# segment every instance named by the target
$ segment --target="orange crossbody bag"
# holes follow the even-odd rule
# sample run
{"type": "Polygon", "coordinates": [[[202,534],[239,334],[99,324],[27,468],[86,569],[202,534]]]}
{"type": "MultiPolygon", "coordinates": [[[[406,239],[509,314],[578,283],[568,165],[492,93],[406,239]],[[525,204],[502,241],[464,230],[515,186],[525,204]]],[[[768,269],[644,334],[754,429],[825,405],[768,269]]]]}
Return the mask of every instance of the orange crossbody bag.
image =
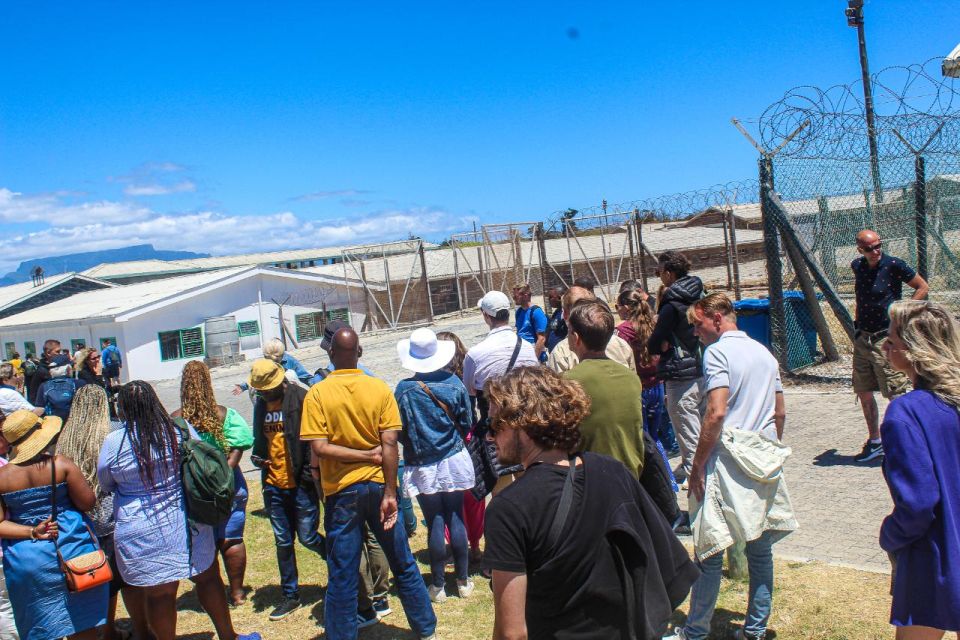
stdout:
{"type": "MultiPolygon", "coordinates": [[[[63,574],[69,591],[74,592],[84,591],[110,582],[113,578],[113,574],[104,552],[100,546],[98,540],[86,522],[86,528],[94,544],[97,548],[93,551],[81,554],[71,558],[64,558],[61,553],[57,539],[53,539],[55,546],[60,568],[63,574]]],[[[56,493],[57,487],[55,465],[55,456],[51,457],[52,489],[51,503],[52,509],[51,519],[56,518],[56,493]]]]}

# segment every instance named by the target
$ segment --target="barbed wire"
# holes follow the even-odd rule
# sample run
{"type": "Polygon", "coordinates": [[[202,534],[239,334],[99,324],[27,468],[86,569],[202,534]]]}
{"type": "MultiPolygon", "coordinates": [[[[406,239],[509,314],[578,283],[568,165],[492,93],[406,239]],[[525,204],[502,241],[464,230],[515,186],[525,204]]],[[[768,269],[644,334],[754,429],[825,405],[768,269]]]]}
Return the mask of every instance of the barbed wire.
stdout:
{"type": "Polygon", "coordinates": [[[643,199],[626,201],[612,204],[582,207],[577,209],[571,208],[555,211],[545,223],[545,230],[550,231],[561,231],[564,220],[574,220],[582,228],[586,220],[593,224],[587,226],[601,226],[621,224],[636,211],[645,220],[669,221],[680,220],[702,212],[712,207],[728,208],[732,206],[759,202],[759,185],[756,179],[746,179],[695,190],[643,199]]]}
{"type": "MultiPolygon", "coordinates": [[[[940,58],[932,58],[923,63],[885,68],[871,76],[875,110],[875,126],[880,160],[910,157],[912,153],[893,131],[898,131],[916,150],[932,139],[927,151],[931,153],[948,152],[957,148],[956,140],[960,138],[960,85],[952,78],[940,77],[940,58]]],[[[778,153],[779,157],[848,160],[869,158],[869,150],[861,81],[845,85],[837,85],[824,89],[813,86],[800,86],[787,91],[782,98],[765,109],[758,120],[761,142],[766,149],[774,149],[805,122],[810,123],[778,153]]]]}

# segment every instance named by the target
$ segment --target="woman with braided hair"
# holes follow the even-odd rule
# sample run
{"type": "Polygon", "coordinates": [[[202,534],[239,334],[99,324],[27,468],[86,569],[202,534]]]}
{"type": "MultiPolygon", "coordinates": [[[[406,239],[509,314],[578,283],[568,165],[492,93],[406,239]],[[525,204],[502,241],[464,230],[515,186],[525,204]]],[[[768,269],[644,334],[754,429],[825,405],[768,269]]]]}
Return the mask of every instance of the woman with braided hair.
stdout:
{"type": "Polygon", "coordinates": [[[114,625],[117,603],[117,594],[122,593],[125,607],[133,620],[135,638],[148,638],[145,614],[143,610],[143,594],[141,590],[124,584],[117,567],[114,540],[113,496],[104,492],[100,486],[97,474],[98,459],[105,439],[114,426],[119,427],[120,423],[111,423],[108,400],[105,390],[97,384],[88,384],[78,390],[72,401],[70,417],[65,425],[57,442],[57,454],[73,460],[93,490],[96,497],[95,505],[87,513],[101,547],[108,556],[113,574],[109,592],[110,596],[107,621],[103,635],[104,640],[113,640],[124,636],[114,625]]]}
{"type": "MultiPolygon", "coordinates": [[[[181,432],[162,405],[153,388],[147,382],[136,380],[120,387],[118,395],[118,411],[124,427],[107,435],[99,457],[98,477],[102,490],[114,493],[115,541],[117,564],[124,582],[144,589],[146,615],[152,635],[158,640],[175,640],[177,618],[177,590],[181,579],[188,578],[194,581],[199,602],[210,616],[220,640],[259,640],[259,633],[238,636],[233,627],[218,563],[212,527],[190,522],[187,518],[181,475],[181,432]]],[[[189,428],[190,437],[199,438],[194,429],[189,428]]]]}
{"type": "Polygon", "coordinates": [[[181,407],[171,415],[175,418],[181,418],[194,427],[202,439],[222,449],[234,471],[236,495],[231,516],[227,521],[215,528],[215,536],[228,579],[231,605],[237,606],[246,600],[243,583],[247,559],[243,537],[245,525],[245,513],[248,497],[248,487],[239,466],[244,451],[252,447],[254,434],[247,422],[233,409],[218,404],[214,395],[209,369],[202,361],[195,360],[187,363],[182,374],[180,395],[181,407]]]}

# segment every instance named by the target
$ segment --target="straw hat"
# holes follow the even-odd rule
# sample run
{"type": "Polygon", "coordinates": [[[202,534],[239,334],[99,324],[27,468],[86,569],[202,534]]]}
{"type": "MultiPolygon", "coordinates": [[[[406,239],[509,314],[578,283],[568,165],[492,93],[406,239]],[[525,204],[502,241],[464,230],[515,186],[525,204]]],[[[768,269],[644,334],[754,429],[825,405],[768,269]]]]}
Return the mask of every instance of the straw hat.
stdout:
{"type": "Polygon", "coordinates": [[[9,463],[22,464],[29,461],[47,448],[52,440],[60,433],[62,426],[61,418],[54,416],[47,416],[42,419],[32,412],[27,410],[17,410],[6,417],[1,431],[4,437],[12,447],[8,461],[9,463]]]}
{"type": "Polygon", "coordinates": [[[268,359],[258,359],[254,363],[251,369],[249,380],[249,386],[259,391],[265,391],[277,387],[285,380],[284,369],[280,365],[273,361],[268,359]]]}
{"type": "Polygon", "coordinates": [[[397,349],[402,368],[418,373],[426,373],[439,370],[451,361],[455,353],[455,344],[448,340],[438,340],[436,335],[431,329],[421,328],[414,331],[409,339],[400,340],[397,345],[397,349]]]}

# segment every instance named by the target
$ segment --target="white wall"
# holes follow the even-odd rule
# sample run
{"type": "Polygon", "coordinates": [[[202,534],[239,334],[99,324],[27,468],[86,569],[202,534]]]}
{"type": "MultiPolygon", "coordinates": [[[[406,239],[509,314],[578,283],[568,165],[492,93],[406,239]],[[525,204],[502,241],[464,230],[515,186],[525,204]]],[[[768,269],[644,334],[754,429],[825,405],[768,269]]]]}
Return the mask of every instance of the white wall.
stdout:
{"type": "MultiPolygon", "coordinates": [[[[270,300],[282,302],[289,297],[291,302],[299,300],[302,304],[288,304],[284,306],[284,318],[290,331],[295,335],[294,315],[321,310],[321,296],[326,293],[325,301],[328,309],[347,307],[345,290],[319,290],[314,282],[269,275],[261,275],[202,294],[153,312],[129,320],[125,323],[126,351],[131,377],[148,380],[158,380],[178,377],[188,359],[161,361],[158,334],[162,332],[202,326],[206,318],[217,316],[233,316],[239,321],[258,320],[263,341],[280,336],[277,305],[270,300]],[[262,307],[258,307],[258,288],[263,302],[262,307]]],[[[248,360],[261,357],[260,348],[242,351],[248,360]]]]}
{"type": "MultiPolygon", "coordinates": [[[[68,349],[72,338],[83,339],[87,345],[98,346],[102,337],[116,337],[124,357],[122,380],[142,379],[152,381],[178,377],[189,358],[165,361],[161,360],[158,333],[201,326],[208,317],[233,315],[237,321],[258,320],[263,341],[280,336],[277,307],[270,299],[282,302],[289,297],[289,302],[284,307],[284,320],[295,337],[294,316],[301,313],[319,311],[324,299],[328,310],[347,307],[346,289],[319,286],[314,282],[275,275],[264,274],[233,283],[118,323],[93,320],[68,323],[40,324],[12,331],[0,328],[0,350],[4,342],[13,341],[23,356],[23,341],[33,340],[39,351],[47,338],[59,339],[68,349]],[[258,289],[263,301],[262,308],[258,307],[258,289]]],[[[243,351],[247,359],[262,357],[260,349],[243,351]]],[[[351,293],[354,301],[361,299],[362,292],[354,289],[351,293]]]]}

